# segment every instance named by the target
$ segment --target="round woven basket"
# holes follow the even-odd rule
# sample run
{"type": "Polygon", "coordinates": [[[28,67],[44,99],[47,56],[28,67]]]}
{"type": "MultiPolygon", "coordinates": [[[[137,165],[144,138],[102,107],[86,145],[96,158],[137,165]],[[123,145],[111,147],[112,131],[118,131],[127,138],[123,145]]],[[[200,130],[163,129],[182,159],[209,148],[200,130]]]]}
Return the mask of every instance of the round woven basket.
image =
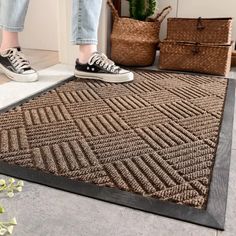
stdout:
{"type": "Polygon", "coordinates": [[[159,34],[161,22],[163,21],[170,11],[171,7],[169,6],[163,9],[161,13],[159,13],[155,19],[151,21],[141,21],[130,18],[124,17],[120,17],[112,2],[112,0],[108,0],[108,4],[109,4],[112,10],[113,20],[113,27],[111,37],[111,58],[115,63],[126,66],[148,66],[153,64],[155,59],[156,52],[157,46],[159,42],[159,34]]]}

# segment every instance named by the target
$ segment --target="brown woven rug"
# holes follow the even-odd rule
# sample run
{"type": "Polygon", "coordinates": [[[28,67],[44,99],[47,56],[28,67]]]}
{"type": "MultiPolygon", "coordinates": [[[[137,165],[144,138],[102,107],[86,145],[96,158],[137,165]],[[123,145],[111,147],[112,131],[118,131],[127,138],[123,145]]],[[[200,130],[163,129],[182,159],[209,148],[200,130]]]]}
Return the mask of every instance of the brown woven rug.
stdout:
{"type": "Polygon", "coordinates": [[[228,81],[222,78],[199,75],[143,71],[135,71],[135,82],[123,84],[112,84],[94,81],[74,79],[21,105],[7,112],[0,114],[0,160],[11,164],[61,176],[78,181],[88,182],[100,186],[113,188],[147,197],[203,209],[207,207],[209,188],[214,164],[228,81]]]}

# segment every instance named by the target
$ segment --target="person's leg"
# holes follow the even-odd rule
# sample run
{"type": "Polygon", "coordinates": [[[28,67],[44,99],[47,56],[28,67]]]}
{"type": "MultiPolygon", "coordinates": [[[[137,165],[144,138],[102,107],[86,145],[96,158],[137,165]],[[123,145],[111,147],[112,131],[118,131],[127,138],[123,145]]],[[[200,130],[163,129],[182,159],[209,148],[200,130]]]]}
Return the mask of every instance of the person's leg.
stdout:
{"type": "Polygon", "coordinates": [[[97,51],[97,47],[98,41],[97,35],[99,20],[101,9],[102,4],[102,0],[73,0],[73,6],[72,13],[73,11],[72,22],[72,42],[76,45],[80,45],[79,50],[79,57],[81,63],[86,63],[93,53],[97,51]]]}
{"type": "Polygon", "coordinates": [[[36,81],[38,77],[36,71],[32,69],[29,62],[25,57],[21,51],[19,44],[18,36],[18,32],[23,31],[25,18],[28,8],[29,0],[0,0],[0,29],[2,29],[2,41],[0,45],[0,70],[4,73],[11,79],[16,81],[25,82],[29,82],[36,81]]]}
{"type": "Polygon", "coordinates": [[[0,52],[1,52],[9,48],[15,47],[19,47],[19,45],[18,32],[11,32],[4,30],[2,32],[2,40],[0,48],[0,52]]]}
{"type": "Polygon", "coordinates": [[[29,0],[0,0],[0,27],[2,30],[2,40],[0,48],[0,51],[6,50],[6,49],[14,47],[19,47],[18,35],[19,34],[17,33],[22,31],[24,27],[24,22],[29,2],[29,0]]]}
{"type": "Polygon", "coordinates": [[[101,80],[107,82],[113,82],[118,83],[132,81],[133,79],[133,75],[130,71],[124,70],[117,66],[103,54],[100,54],[97,52],[98,36],[97,37],[98,31],[99,19],[101,11],[102,4],[102,0],[73,0],[72,35],[72,40],[75,45],[80,45],[79,54],[79,59],[76,60],[75,74],[78,78],[95,79],[101,80]]]}

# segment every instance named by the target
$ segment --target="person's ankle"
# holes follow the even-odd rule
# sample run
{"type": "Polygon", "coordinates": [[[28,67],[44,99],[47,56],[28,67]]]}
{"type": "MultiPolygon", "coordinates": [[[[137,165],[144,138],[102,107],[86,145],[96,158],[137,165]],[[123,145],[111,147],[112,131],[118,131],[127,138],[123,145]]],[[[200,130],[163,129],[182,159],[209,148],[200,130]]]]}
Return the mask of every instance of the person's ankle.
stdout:
{"type": "Polygon", "coordinates": [[[0,53],[2,53],[4,51],[8,50],[10,48],[16,48],[21,46],[18,45],[4,45],[0,47],[0,53]]]}
{"type": "Polygon", "coordinates": [[[94,53],[88,53],[84,54],[80,53],[79,56],[79,60],[78,58],[79,63],[84,64],[88,63],[89,59],[92,55],[94,53]]]}
{"type": "Polygon", "coordinates": [[[97,51],[97,46],[95,45],[80,45],[79,56],[79,61],[81,64],[85,64],[88,63],[89,59],[92,55],[94,53],[97,51]]]}

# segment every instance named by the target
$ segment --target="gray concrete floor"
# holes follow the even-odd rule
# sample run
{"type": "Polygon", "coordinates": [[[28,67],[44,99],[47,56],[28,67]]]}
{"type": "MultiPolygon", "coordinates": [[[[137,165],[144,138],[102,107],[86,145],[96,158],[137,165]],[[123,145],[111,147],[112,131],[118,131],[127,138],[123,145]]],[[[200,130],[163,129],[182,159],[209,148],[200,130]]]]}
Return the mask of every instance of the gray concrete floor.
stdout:
{"type": "MultiPolygon", "coordinates": [[[[1,198],[1,203],[5,206],[7,213],[0,217],[6,219],[15,216],[18,222],[14,232],[14,236],[109,236],[206,236],[236,236],[236,190],[235,186],[236,178],[236,120],[234,120],[232,154],[230,174],[230,181],[228,195],[228,199],[225,231],[221,232],[216,230],[172,219],[127,208],[88,198],[36,184],[25,181],[25,186],[23,192],[16,195],[13,199],[1,198]]],[[[236,69],[232,72],[230,77],[234,76],[236,79],[236,69]]],[[[6,176],[0,175],[0,178],[6,178],[6,176]]]]}

